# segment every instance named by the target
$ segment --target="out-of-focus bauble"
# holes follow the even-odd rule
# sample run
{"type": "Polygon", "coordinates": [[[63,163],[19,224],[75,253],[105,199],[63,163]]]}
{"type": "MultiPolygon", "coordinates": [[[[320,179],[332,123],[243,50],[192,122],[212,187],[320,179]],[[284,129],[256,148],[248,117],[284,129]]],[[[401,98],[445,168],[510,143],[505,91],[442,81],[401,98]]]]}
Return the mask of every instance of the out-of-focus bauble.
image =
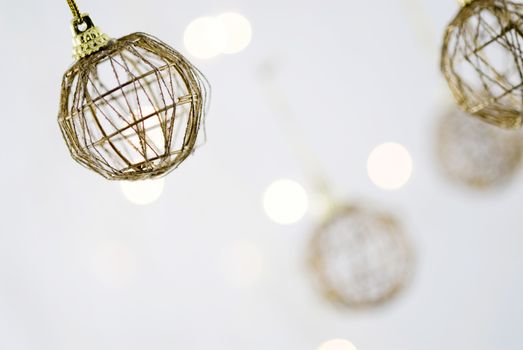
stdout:
{"type": "Polygon", "coordinates": [[[452,109],[442,117],[438,130],[437,149],[439,163],[445,174],[451,179],[458,183],[463,184],[469,187],[481,189],[495,186],[506,182],[515,174],[521,165],[523,150],[523,135],[517,130],[506,130],[484,123],[457,109],[452,109]]]}
{"type": "Polygon", "coordinates": [[[411,276],[413,265],[413,254],[411,246],[399,223],[393,216],[365,207],[351,205],[336,209],[331,216],[317,228],[309,245],[308,259],[313,277],[319,289],[328,299],[336,304],[350,308],[366,308],[378,306],[388,301],[394,297],[405,287],[411,276]]]}

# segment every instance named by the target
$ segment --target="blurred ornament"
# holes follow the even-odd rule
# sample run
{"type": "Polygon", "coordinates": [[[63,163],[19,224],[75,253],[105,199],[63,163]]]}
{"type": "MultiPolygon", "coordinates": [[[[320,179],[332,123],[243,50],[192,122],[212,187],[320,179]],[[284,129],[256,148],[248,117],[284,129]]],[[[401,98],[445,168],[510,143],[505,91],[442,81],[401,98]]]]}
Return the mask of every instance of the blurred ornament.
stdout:
{"type": "MultiPolygon", "coordinates": [[[[329,300],[349,308],[370,308],[384,303],[398,294],[408,282],[414,265],[413,253],[407,238],[403,233],[398,222],[393,217],[362,206],[339,204],[328,178],[323,172],[319,161],[313,157],[314,152],[300,134],[290,107],[283,93],[279,92],[274,83],[275,77],[275,67],[269,62],[262,67],[261,73],[266,90],[267,100],[279,114],[282,126],[288,134],[287,140],[293,148],[312,184],[312,207],[316,214],[325,213],[323,221],[315,231],[308,247],[307,256],[311,274],[319,288],[329,300]]],[[[410,175],[411,161],[410,156],[402,147],[401,156],[397,157],[397,145],[392,146],[393,166],[406,166],[408,177],[402,172],[399,177],[404,183],[410,175]]],[[[336,341],[326,344],[326,348],[331,346],[349,349],[347,341],[336,341]]]]}
{"type": "Polygon", "coordinates": [[[74,38],[74,55],[77,60],[64,76],[62,86],[60,109],[58,120],[62,133],[73,158],[81,164],[108,179],[117,180],[139,180],[159,177],[175,169],[193,152],[201,124],[207,108],[208,83],[202,74],[178,52],[152,36],[142,33],[134,33],[115,40],[110,39],[94,26],[88,14],[81,14],[73,0],[67,0],[73,14],[72,27],[74,38]]]}
{"type": "Polygon", "coordinates": [[[317,229],[309,245],[309,262],[314,279],[326,297],[337,304],[350,308],[367,308],[379,306],[396,296],[405,286],[409,280],[413,265],[413,255],[410,245],[397,220],[393,217],[362,206],[350,205],[337,208],[317,229]]]}
{"type": "Polygon", "coordinates": [[[523,5],[504,0],[462,0],[462,9],[449,25],[446,31],[441,56],[441,68],[456,101],[463,110],[499,127],[510,128],[520,128],[523,122],[523,54],[521,50],[523,43],[523,5]]]}
{"type": "Polygon", "coordinates": [[[474,188],[485,188],[497,185],[511,178],[519,167],[522,159],[523,138],[520,133],[512,130],[504,130],[479,121],[463,112],[453,109],[444,115],[439,126],[437,142],[438,157],[442,168],[451,179],[474,188]]]}

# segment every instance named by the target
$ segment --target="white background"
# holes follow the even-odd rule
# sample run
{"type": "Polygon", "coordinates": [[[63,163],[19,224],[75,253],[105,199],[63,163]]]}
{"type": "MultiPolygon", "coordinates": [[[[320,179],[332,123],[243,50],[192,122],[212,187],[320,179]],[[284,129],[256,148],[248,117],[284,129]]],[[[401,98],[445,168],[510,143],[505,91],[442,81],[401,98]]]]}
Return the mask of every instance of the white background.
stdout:
{"type": "Polygon", "coordinates": [[[207,61],[191,59],[208,76],[213,88],[212,108],[207,121],[208,143],[167,178],[164,195],[151,206],[136,206],[126,201],[117,183],[108,182],[71,161],[56,123],[61,77],[71,62],[70,16],[65,1],[0,1],[2,131],[0,135],[0,350],[91,350],[120,349],[313,350],[324,341],[338,336],[349,339],[361,350],[494,350],[519,350],[523,341],[523,230],[521,226],[523,183],[521,174],[501,189],[478,193],[452,184],[439,172],[434,155],[435,127],[449,100],[438,71],[438,46],[445,26],[459,8],[453,0],[420,0],[418,9],[407,5],[416,1],[203,0],[181,1],[91,0],[78,3],[109,36],[117,37],[136,31],[150,32],[184,52],[182,31],[195,17],[237,10],[252,21],[253,41],[244,52],[207,61]],[[304,250],[315,223],[311,216],[291,227],[274,224],[262,213],[261,196],[266,186],[277,178],[292,178],[310,186],[286,139],[279,117],[269,105],[260,78],[260,67],[268,61],[278,69],[276,85],[285,94],[298,126],[329,176],[339,197],[366,201],[398,214],[415,245],[418,261],[415,280],[403,295],[387,307],[366,313],[337,310],[324,302],[312,289],[304,267],[304,250]],[[379,142],[397,141],[409,148],[415,164],[412,180],[400,191],[386,192],[375,187],[367,177],[365,165],[368,154],[379,142]],[[252,243],[261,256],[260,276],[252,281],[239,281],[229,271],[231,247],[239,241],[252,243]]]}

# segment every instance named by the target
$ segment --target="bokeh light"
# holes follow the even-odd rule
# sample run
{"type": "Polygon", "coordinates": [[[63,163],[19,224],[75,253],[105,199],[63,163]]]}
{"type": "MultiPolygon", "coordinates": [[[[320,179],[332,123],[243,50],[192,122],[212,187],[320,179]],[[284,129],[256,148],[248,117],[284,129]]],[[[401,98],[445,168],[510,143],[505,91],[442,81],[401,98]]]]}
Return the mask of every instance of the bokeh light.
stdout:
{"type": "Polygon", "coordinates": [[[245,49],[250,44],[252,37],[252,28],[249,20],[242,15],[237,13],[225,13],[218,16],[217,18],[222,24],[226,34],[226,43],[221,53],[230,54],[235,54],[245,49]]]}
{"type": "Polygon", "coordinates": [[[248,241],[236,241],[222,251],[221,263],[222,273],[223,273],[228,283],[235,287],[244,288],[254,285],[259,281],[263,273],[264,267],[264,262],[263,255],[258,245],[248,241]]]}
{"type": "Polygon", "coordinates": [[[395,190],[404,186],[409,180],[411,176],[413,167],[412,159],[407,149],[399,143],[385,143],[376,147],[369,155],[367,163],[367,169],[370,180],[377,186],[386,190],[395,190]]]}
{"type": "Polygon", "coordinates": [[[355,346],[350,342],[346,340],[342,339],[332,339],[322,344],[318,349],[319,350],[357,350],[355,346]]]}
{"type": "Polygon", "coordinates": [[[139,205],[145,205],[150,204],[157,200],[162,194],[164,189],[165,183],[165,179],[158,179],[156,180],[132,181],[126,181],[120,182],[121,190],[127,200],[134,204],[139,205]]]}
{"type": "Polygon", "coordinates": [[[264,210],[269,218],[273,221],[280,224],[290,224],[295,223],[302,219],[307,212],[309,203],[307,194],[304,188],[298,183],[291,180],[284,179],[273,182],[265,191],[263,201],[264,210]]]}
{"type": "Polygon", "coordinates": [[[184,33],[184,45],[191,55],[197,58],[204,59],[210,59],[220,54],[225,48],[227,44],[227,34],[226,29],[222,22],[214,17],[206,16],[204,17],[200,17],[192,21],[187,27],[184,33]]]}

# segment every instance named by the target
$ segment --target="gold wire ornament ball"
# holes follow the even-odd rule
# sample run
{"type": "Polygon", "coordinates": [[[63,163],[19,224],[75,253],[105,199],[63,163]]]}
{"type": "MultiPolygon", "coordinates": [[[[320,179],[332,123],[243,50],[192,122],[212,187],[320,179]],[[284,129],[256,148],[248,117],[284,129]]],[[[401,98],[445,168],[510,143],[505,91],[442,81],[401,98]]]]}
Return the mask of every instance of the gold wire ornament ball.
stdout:
{"type": "Polygon", "coordinates": [[[437,153],[440,166],[449,179],[472,188],[481,189],[489,188],[505,183],[515,175],[521,164],[523,152],[523,135],[518,131],[501,129],[491,125],[484,123],[457,109],[451,109],[441,118],[437,138],[437,153]]]}
{"type": "Polygon", "coordinates": [[[523,119],[523,5],[504,0],[462,0],[463,8],[448,26],[444,38],[441,56],[441,69],[448,83],[450,90],[459,106],[465,111],[476,116],[485,121],[500,127],[513,129],[522,127],[523,119]]]}
{"type": "Polygon", "coordinates": [[[364,207],[351,205],[336,209],[334,213],[317,228],[309,245],[309,252],[308,256],[310,269],[317,285],[326,298],[337,305],[353,309],[369,308],[380,306],[395,297],[405,287],[411,276],[413,264],[413,255],[410,244],[396,219],[389,215],[364,207]]]}
{"type": "MultiPolygon", "coordinates": [[[[65,74],[63,78],[58,121],[64,138],[73,158],[82,165],[111,180],[141,180],[163,176],[177,167],[193,152],[207,107],[209,85],[202,74],[178,52],[156,38],[144,33],[134,33],[116,40],[109,40],[98,48],[96,40],[88,44],[96,47],[93,53],[80,36],[75,53],[79,58],[65,74]]],[[[90,22],[89,17],[84,15],[84,20],[90,22]]],[[[96,29],[89,22],[87,27],[96,29]]],[[[86,33],[76,33],[77,37],[86,33]]]]}

